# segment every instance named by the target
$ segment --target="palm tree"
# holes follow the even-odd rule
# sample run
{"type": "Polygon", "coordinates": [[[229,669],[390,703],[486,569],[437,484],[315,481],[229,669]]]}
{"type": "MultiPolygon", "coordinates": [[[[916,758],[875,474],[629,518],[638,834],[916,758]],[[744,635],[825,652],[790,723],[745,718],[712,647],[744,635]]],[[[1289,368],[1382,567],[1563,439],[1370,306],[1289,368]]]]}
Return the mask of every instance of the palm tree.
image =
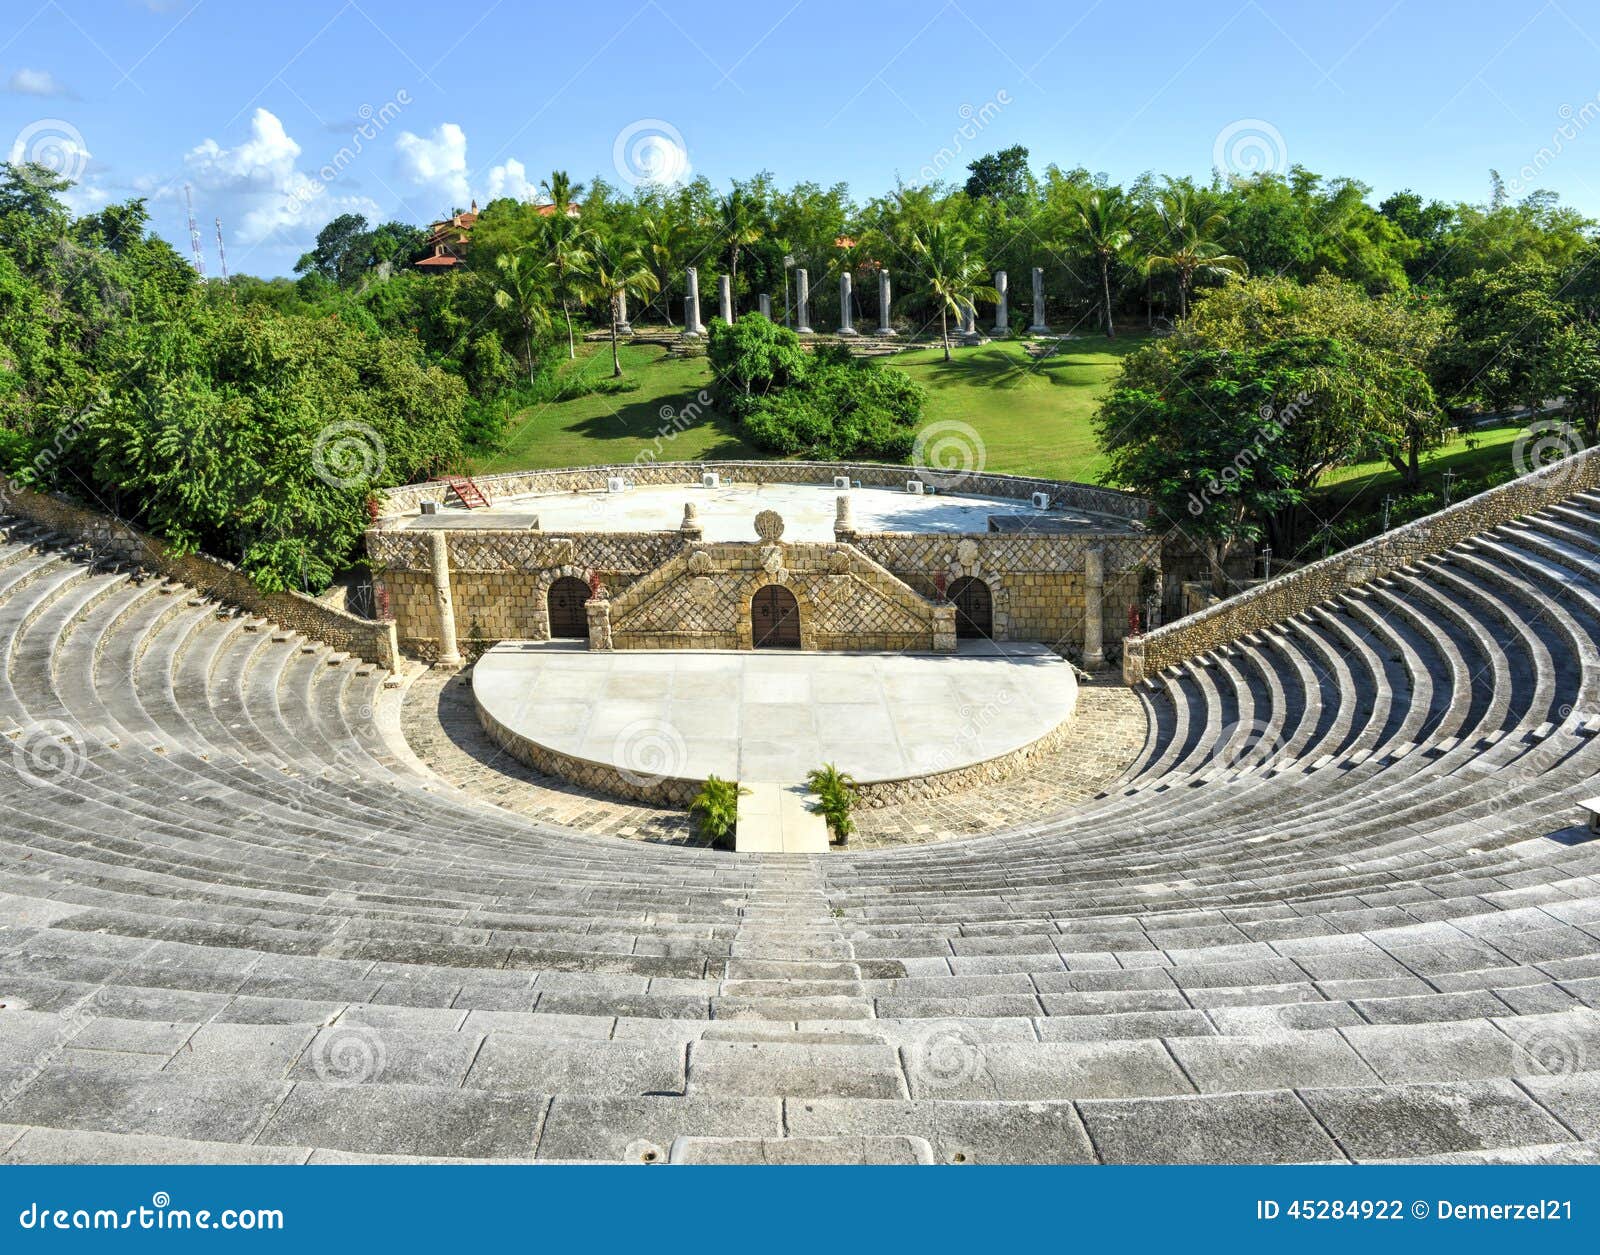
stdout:
{"type": "Polygon", "coordinates": [[[639,222],[638,233],[643,242],[641,252],[656,281],[656,289],[660,296],[665,323],[672,324],[669,287],[679,259],[684,232],[683,224],[672,217],[669,208],[660,213],[644,215],[639,222]]]}
{"type": "Polygon", "coordinates": [[[590,232],[569,212],[583,186],[572,183],[565,171],[555,171],[540,184],[550,203],[551,213],[542,219],[549,284],[553,296],[562,308],[569,344],[569,359],[575,359],[575,339],[570,308],[573,301],[579,300],[587,280],[587,269],[590,259],[590,232]]]}
{"type": "Polygon", "coordinates": [[[623,374],[618,346],[622,299],[627,295],[633,295],[642,300],[657,291],[657,279],[639,249],[619,250],[609,253],[603,247],[596,248],[591,267],[594,298],[607,304],[613,362],[613,378],[620,378],[623,374]]]}
{"type": "Polygon", "coordinates": [[[549,294],[544,256],[531,244],[513,253],[502,253],[496,260],[500,282],[493,284],[493,300],[497,307],[510,313],[521,328],[530,381],[534,379],[535,365],[532,344],[535,331],[548,324],[547,305],[549,294]]]}
{"type": "Polygon", "coordinates": [[[553,209],[553,216],[563,219],[569,219],[569,210],[583,190],[583,184],[574,184],[566,172],[557,170],[541,182],[541,188],[553,209]]]}
{"type": "Polygon", "coordinates": [[[850,774],[841,772],[834,764],[826,763],[808,773],[806,782],[808,789],[819,798],[816,810],[823,815],[832,834],[842,844],[847,843],[849,836],[857,827],[850,813],[859,804],[858,784],[850,774]]]}
{"type": "Polygon", "coordinates": [[[1132,240],[1135,209],[1119,188],[1095,190],[1074,205],[1073,233],[1097,258],[1100,270],[1106,337],[1115,337],[1109,277],[1112,263],[1119,258],[1132,240]]]}
{"type": "Polygon", "coordinates": [[[1171,270],[1177,279],[1180,318],[1187,316],[1189,293],[1196,278],[1219,278],[1247,273],[1248,267],[1244,259],[1225,252],[1218,238],[1226,227],[1226,219],[1222,213],[1204,206],[1188,190],[1177,188],[1163,195],[1157,209],[1166,239],[1157,243],[1156,248],[1165,250],[1146,257],[1146,271],[1171,270]]]}
{"type": "Polygon", "coordinates": [[[970,310],[975,314],[977,301],[998,302],[1001,296],[989,282],[989,277],[981,260],[966,251],[966,240],[941,222],[934,222],[911,238],[911,252],[920,259],[922,287],[938,307],[939,312],[944,361],[950,362],[951,354],[948,332],[948,317],[953,314],[959,319],[970,310]]]}
{"type": "Polygon", "coordinates": [[[736,185],[730,195],[721,199],[718,208],[718,229],[729,255],[730,265],[730,286],[735,316],[737,316],[738,286],[738,265],[742,249],[759,241],[763,233],[755,217],[760,205],[754,197],[736,185]]]}

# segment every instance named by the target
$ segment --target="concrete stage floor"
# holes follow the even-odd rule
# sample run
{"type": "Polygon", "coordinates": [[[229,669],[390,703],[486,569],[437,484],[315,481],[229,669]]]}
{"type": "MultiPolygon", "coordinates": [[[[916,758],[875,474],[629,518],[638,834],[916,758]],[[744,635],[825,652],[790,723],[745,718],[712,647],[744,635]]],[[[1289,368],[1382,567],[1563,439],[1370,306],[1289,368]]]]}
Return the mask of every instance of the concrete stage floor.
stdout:
{"type": "MultiPolygon", "coordinates": [[[[491,508],[468,511],[458,506],[446,507],[439,514],[408,519],[408,528],[527,528],[535,518],[543,532],[673,530],[681,524],[685,502],[695,503],[706,541],[754,541],[753,519],[761,510],[775,510],[784,518],[786,542],[832,541],[839,489],[817,485],[728,483],[712,490],[691,484],[637,487],[617,494],[597,491],[522,496],[496,501],[491,508]]],[[[1056,532],[1073,529],[1132,530],[1128,521],[1069,508],[1040,513],[1025,500],[947,493],[920,495],[882,488],[849,489],[856,528],[861,532],[986,533],[990,515],[1012,520],[1014,525],[1035,521],[1056,532]]]]}
{"type": "Polygon", "coordinates": [[[476,701],[500,726],[563,756],[617,768],[622,774],[701,781],[712,773],[727,779],[792,784],[826,760],[865,784],[919,777],[987,761],[1031,745],[1071,718],[1078,688],[1071,665],[1037,643],[964,642],[957,655],[763,651],[592,651],[563,642],[505,642],[484,653],[472,673],[476,701]]]}

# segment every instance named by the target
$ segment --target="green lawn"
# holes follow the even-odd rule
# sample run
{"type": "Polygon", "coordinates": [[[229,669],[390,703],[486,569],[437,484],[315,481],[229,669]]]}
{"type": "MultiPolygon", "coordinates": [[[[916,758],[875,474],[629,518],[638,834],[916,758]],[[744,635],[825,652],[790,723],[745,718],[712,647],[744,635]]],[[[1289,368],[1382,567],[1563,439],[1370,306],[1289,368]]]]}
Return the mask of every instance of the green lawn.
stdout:
{"type": "MultiPolygon", "coordinates": [[[[1423,455],[1421,460],[1422,486],[1430,491],[1440,489],[1445,471],[1452,471],[1458,479],[1480,479],[1493,473],[1512,470],[1512,445],[1526,424],[1510,423],[1504,426],[1480,429],[1469,434],[1454,436],[1438,449],[1423,455]]],[[[1320,495],[1327,503],[1341,505],[1357,498],[1380,501],[1383,494],[1400,492],[1400,476],[1388,462],[1369,462],[1334,468],[1322,480],[1320,495]]]]}
{"type": "MultiPolygon", "coordinates": [[[[654,451],[658,460],[738,459],[766,456],[743,442],[730,424],[707,405],[691,409],[699,392],[710,385],[711,373],[704,359],[669,359],[661,347],[626,345],[620,350],[626,375],[640,384],[639,390],[615,394],[596,394],[530,407],[511,422],[505,452],[473,463],[475,473],[633,462],[644,451],[654,451]],[[686,425],[675,433],[679,416],[686,425]]],[[[564,370],[563,379],[579,373],[601,381],[611,378],[610,344],[580,344],[578,361],[564,370]]]]}
{"type": "MultiPolygon", "coordinates": [[[[1114,376],[1119,358],[1139,343],[1139,337],[1063,341],[1053,356],[1031,359],[1023,342],[1005,341],[972,348],[956,348],[948,365],[938,349],[920,349],[883,360],[906,371],[928,390],[925,421],[958,420],[973,425],[984,442],[988,470],[1095,481],[1105,461],[1095,448],[1090,419],[1099,397],[1114,376]]],[[[597,394],[533,407],[520,413],[511,426],[505,452],[474,464],[476,473],[633,461],[644,450],[655,450],[658,460],[734,459],[769,456],[742,442],[732,424],[704,405],[698,418],[669,439],[674,420],[710,382],[711,373],[704,359],[671,359],[657,346],[625,346],[622,351],[625,372],[640,384],[639,390],[615,395],[597,394]]],[[[566,370],[605,380],[611,374],[609,345],[588,343],[579,347],[579,360],[566,370]]]]}
{"type": "MultiPolygon", "coordinates": [[[[1051,357],[1031,358],[1027,341],[1000,341],[972,348],[956,348],[948,365],[937,348],[921,348],[881,360],[907,372],[928,391],[924,421],[960,420],[975,428],[983,442],[987,469],[1098,483],[1106,460],[1096,447],[1091,420],[1098,401],[1116,375],[1120,358],[1144,341],[1134,334],[1110,342],[1093,335],[1061,343],[1051,357]]],[[[731,423],[695,398],[711,384],[711,373],[705,359],[670,359],[659,346],[623,346],[624,370],[639,390],[617,394],[594,394],[532,407],[518,414],[510,429],[506,451],[472,466],[476,473],[628,462],[651,450],[658,461],[770,457],[744,442],[731,423]]],[[[1510,445],[1522,428],[1515,424],[1473,433],[1474,449],[1459,435],[1423,459],[1424,486],[1436,490],[1446,469],[1470,480],[1510,464],[1510,445]]],[[[1330,514],[1358,498],[1364,504],[1398,490],[1399,476],[1385,463],[1365,463],[1335,469],[1323,480],[1321,513],[1330,514]]],[[[578,361],[563,370],[563,379],[581,375],[607,381],[611,368],[609,344],[580,344],[578,361]]]]}

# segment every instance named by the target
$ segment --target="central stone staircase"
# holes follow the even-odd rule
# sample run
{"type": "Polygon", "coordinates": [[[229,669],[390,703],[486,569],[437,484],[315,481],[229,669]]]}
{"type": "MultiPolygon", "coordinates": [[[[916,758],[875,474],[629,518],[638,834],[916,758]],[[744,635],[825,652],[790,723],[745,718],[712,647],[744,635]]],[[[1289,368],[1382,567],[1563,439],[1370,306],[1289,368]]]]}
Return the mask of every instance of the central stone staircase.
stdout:
{"type": "Polygon", "coordinates": [[[525,821],[420,774],[394,733],[399,697],[382,672],[153,576],[89,564],[49,534],[13,521],[0,561],[0,1158],[8,1162],[332,1162],[430,1158],[551,1161],[1068,1163],[1455,1160],[1594,1162],[1600,1157],[1600,855],[1577,813],[1600,764],[1600,496],[1583,493],[1164,673],[1140,689],[1151,722],[1147,748],[1124,780],[1090,805],[987,837],[883,852],[753,856],[620,841],[525,821]]]}

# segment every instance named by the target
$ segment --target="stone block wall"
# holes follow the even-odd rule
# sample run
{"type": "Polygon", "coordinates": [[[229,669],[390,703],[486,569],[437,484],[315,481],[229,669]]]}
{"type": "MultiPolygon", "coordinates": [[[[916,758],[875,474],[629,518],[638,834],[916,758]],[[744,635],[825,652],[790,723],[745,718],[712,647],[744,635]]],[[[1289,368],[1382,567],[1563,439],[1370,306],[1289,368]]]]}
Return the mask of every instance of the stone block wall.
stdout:
{"type": "MultiPolygon", "coordinates": [[[[1049,492],[1054,507],[1080,509],[1136,522],[1148,518],[1149,501],[1137,495],[1089,484],[992,473],[941,473],[917,466],[793,461],[744,461],[646,462],[498,474],[473,479],[489,501],[540,493],[604,490],[609,477],[622,476],[637,485],[699,484],[702,473],[716,472],[729,482],[756,483],[830,484],[834,476],[845,475],[869,487],[902,488],[908,480],[917,480],[943,491],[1027,500],[1035,492],[1049,492]]],[[[434,481],[388,490],[383,510],[385,516],[417,514],[423,500],[447,501],[450,495],[444,482],[434,481]]]]}
{"type": "Polygon", "coordinates": [[[20,516],[78,542],[109,558],[136,564],[279,625],[391,670],[395,668],[400,654],[394,620],[369,620],[295,592],[265,593],[236,566],[204,554],[177,554],[163,541],[122,520],[93,510],[59,495],[37,493],[0,477],[0,511],[20,516]]]}
{"type": "MultiPolygon", "coordinates": [[[[476,530],[446,533],[459,650],[469,660],[499,640],[549,638],[548,597],[551,583],[566,576],[587,582],[593,570],[614,595],[682,550],[685,541],[679,532],[582,533],[564,537],[526,531],[476,530]]],[[[429,531],[369,530],[367,540],[375,587],[398,625],[400,647],[407,653],[429,661],[436,657],[438,645],[437,611],[430,566],[429,531]]]]}
{"type": "Polygon", "coordinates": [[[947,589],[963,576],[982,579],[990,589],[995,640],[1037,641],[1067,652],[1076,652],[1084,645],[1085,555],[1090,548],[1102,551],[1105,574],[1102,601],[1105,641],[1119,641],[1126,632],[1128,606],[1138,602],[1145,570],[1160,573],[1162,537],[1151,533],[1103,532],[1026,534],[977,533],[961,535],[878,533],[854,535],[853,544],[924,596],[935,597],[940,573],[947,589]]]}
{"type": "Polygon", "coordinates": [[[614,648],[677,648],[752,649],[751,605],[757,591],[772,584],[788,589],[797,600],[801,649],[954,650],[953,617],[849,545],[828,543],[731,543],[697,544],[614,598],[609,609],[614,648]]]}
{"type": "Polygon", "coordinates": [[[1353,587],[1402,568],[1523,515],[1542,510],[1575,493],[1600,487],[1600,452],[1600,448],[1581,452],[1285,575],[1123,644],[1124,681],[1134,685],[1174,664],[1205,653],[1249,633],[1278,624],[1353,587]]]}

